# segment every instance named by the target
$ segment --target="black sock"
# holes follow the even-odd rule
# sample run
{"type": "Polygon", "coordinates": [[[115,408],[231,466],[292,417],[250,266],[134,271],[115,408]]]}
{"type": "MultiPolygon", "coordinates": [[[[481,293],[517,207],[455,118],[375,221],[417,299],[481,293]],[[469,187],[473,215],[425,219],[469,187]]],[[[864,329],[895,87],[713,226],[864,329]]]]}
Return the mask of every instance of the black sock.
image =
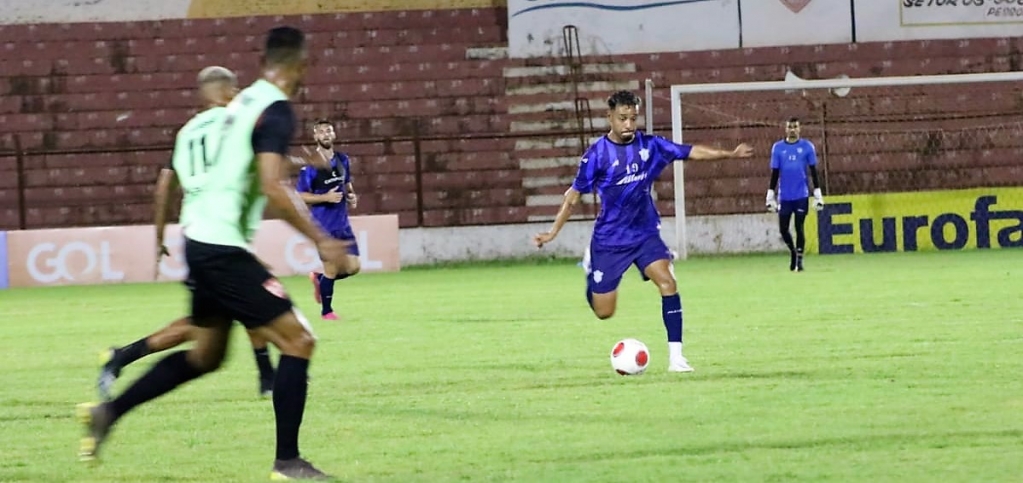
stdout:
{"type": "Polygon", "coordinates": [[[298,438],[307,396],[308,372],[309,360],[281,354],[274,386],[273,397],[273,403],[276,420],[277,442],[275,458],[282,461],[299,457],[298,438]]]}
{"type": "Polygon", "coordinates": [[[119,397],[110,402],[110,406],[114,420],[119,418],[135,407],[169,392],[178,386],[202,375],[202,371],[195,368],[188,362],[185,351],[179,351],[169,355],[157,363],[145,374],[124,391],[119,397]]]}
{"type": "Polygon", "coordinates": [[[147,338],[142,338],[126,346],[116,349],[113,357],[110,362],[118,367],[122,368],[149,354],[150,350],[147,343],[147,338]]]}
{"type": "Polygon", "coordinates": [[[320,275],[319,280],[320,291],[322,307],[322,316],[333,312],[332,305],[332,301],[335,279],[328,278],[324,275],[320,275]]]}
{"type": "Polygon", "coordinates": [[[254,354],[261,381],[272,380],[275,376],[273,366],[270,360],[267,346],[260,348],[254,348],[254,354]]]}

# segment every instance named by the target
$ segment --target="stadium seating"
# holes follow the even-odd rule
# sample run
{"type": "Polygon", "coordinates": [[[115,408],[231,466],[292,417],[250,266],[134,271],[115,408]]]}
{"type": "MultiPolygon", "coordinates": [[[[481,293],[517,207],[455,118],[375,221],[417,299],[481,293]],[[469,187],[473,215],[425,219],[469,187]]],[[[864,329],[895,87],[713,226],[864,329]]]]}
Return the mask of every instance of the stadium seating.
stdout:
{"type": "MultiPolygon", "coordinates": [[[[646,77],[655,81],[654,124],[660,134],[670,133],[668,85],[683,82],[720,82],[781,79],[787,65],[804,78],[1008,71],[1019,65],[1016,39],[855,44],[632,55],[583,59],[579,94],[590,102],[586,135],[571,134],[577,129],[570,76],[561,58],[537,59],[474,58],[474,49],[501,48],[506,42],[504,8],[117,23],[0,26],[0,213],[0,229],[17,227],[18,216],[14,148],[15,135],[24,152],[26,216],[28,228],[145,223],[151,219],[151,187],[177,128],[198,109],[193,83],[198,69],[216,63],[236,70],[245,84],[255,77],[262,32],[284,22],[309,32],[313,64],[303,92],[294,100],[302,126],[302,142],[308,142],[308,127],[320,116],[335,120],[341,148],[354,156],[353,172],[361,197],[358,213],[398,213],[402,227],[521,222],[552,218],[584,144],[604,129],[602,98],[619,88],[640,90],[646,77]]],[[[751,138],[762,157],[752,161],[694,164],[687,172],[688,213],[711,214],[759,211],[766,182],[768,140],[781,134],[780,128],[694,130],[686,141],[728,145],[751,138]]],[[[945,176],[931,173],[917,178],[897,173],[920,168],[920,159],[907,152],[862,153],[863,141],[851,135],[848,140],[832,140],[830,182],[854,192],[876,187],[941,187],[945,176]],[[876,166],[892,170],[886,178],[869,174],[876,166]]],[[[884,114],[886,109],[904,114],[1002,103],[971,91],[968,101],[943,97],[930,104],[935,91],[899,98],[884,92],[871,106],[836,103],[829,116],[849,117],[884,114]]],[[[998,158],[967,145],[954,158],[984,164],[974,182],[988,183],[992,176],[1011,176],[1014,183],[1023,177],[998,158]]],[[[750,107],[744,97],[744,118],[778,122],[790,106],[769,95],[750,107]]],[[[670,174],[664,175],[655,192],[664,214],[672,214],[670,174]]],[[[723,97],[707,101],[715,109],[735,109],[736,100],[723,97]]],[[[1021,146],[1007,141],[997,148],[1015,153],[1021,146]]],[[[948,164],[951,150],[936,158],[948,164]]]]}

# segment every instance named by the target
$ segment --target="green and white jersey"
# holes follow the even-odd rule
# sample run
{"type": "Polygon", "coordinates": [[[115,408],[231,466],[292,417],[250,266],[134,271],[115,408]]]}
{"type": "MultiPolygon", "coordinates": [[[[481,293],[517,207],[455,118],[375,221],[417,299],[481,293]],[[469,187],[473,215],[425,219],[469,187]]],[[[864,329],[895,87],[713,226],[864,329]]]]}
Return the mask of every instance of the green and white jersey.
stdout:
{"type": "Polygon", "coordinates": [[[199,113],[194,116],[178,131],[172,156],[171,167],[175,172],[184,192],[180,216],[180,225],[186,226],[198,191],[196,187],[201,187],[204,182],[212,153],[210,144],[219,138],[220,127],[219,120],[226,112],[225,107],[214,107],[199,113]]]}
{"type": "MultiPolygon", "coordinates": [[[[201,176],[195,175],[187,187],[183,180],[182,185],[192,198],[188,202],[186,219],[182,222],[184,235],[189,239],[209,244],[235,246],[246,249],[255,236],[267,201],[262,193],[256,162],[256,154],[260,152],[277,152],[285,155],[294,131],[294,117],[286,96],[278,87],[264,80],[259,80],[238,94],[213,123],[216,134],[206,139],[207,162],[191,164],[206,168],[201,176]]],[[[181,149],[187,150],[190,145],[178,143],[174,155],[181,149]]],[[[181,178],[181,173],[175,161],[175,167],[181,178]]]]}

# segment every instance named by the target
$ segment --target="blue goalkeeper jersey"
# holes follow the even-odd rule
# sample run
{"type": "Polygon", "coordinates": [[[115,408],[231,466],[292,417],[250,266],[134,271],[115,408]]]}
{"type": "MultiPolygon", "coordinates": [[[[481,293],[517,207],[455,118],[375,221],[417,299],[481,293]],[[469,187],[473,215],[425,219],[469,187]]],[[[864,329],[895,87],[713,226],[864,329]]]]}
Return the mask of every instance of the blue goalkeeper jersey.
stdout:
{"type": "Polygon", "coordinates": [[[588,149],[582,158],[572,188],[581,193],[596,192],[600,199],[601,207],[595,223],[592,239],[593,244],[606,247],[619,247],[634,246],[652,236],[659,235],[660,221],[658,212],[651,196],[651,188],[663,169],[673,161],[688,159],[692,145],[676,144],[658,136],[653,136],[637,131],[629,144],[617,144],[604,135],[588,149]]]}
{"type": "Polygon", "coordinates": [[[805,199],[809,196],[807,172],[807,168],[818,164],[814,144],[808,140],[801,138],[791,143],[783,139],[775,143],[772,148],[771,161],[771,169],[779,169],[778,196],[779,201],[791,201],[805,199]]]}

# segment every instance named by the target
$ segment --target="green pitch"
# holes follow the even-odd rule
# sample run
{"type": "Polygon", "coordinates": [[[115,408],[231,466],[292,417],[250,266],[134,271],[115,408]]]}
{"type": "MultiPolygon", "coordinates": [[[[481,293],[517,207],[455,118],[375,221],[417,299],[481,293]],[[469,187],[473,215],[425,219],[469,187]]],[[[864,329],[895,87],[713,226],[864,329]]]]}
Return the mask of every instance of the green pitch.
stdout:
{"type": "MultiPolygon", "coordinates": [[[[572,262],[417,269],[395,274],[365,274],[337,284],[340,324],[313,320],[319,338],[301,444],[305,457],[344,480],[366,482],[520,481],[525,482],[721,481],[1008,482],[1023,478],[1023,251],[809,257],[805,274],[788,273],[786,256],[695,259],[676,265],[685,309],[686,352],[697,373],[668,374],[659,296],[632,271],[623,283],[617,316],[598,322],[586,309],[581,270],[572,262]],[[654,353],[647,374],[622,378],[611,371],[607,355],[615,341],[628,336],[645,341],[654,353]]],[[[79,427],[73,417],[74,404],[94,398],[97,352],[106,345],[127,343],[185,312],[185,291],[177,284],[34,289],[0,292],[2,319],[0,414],[0,481],[217,481],[266,481],[273,458],[273,416],[270,401],[257,399],[256,369],[245,336],[237,329],[226,368],[131,413],[117,426],[97,468],[76,462],[79,427]]],[[[284,281],[307,315],[318,315],[307,280],[296,278],[284,281]]],[[[161,357],[143,359],[125,371],[117,391],[161,357]]]]}

